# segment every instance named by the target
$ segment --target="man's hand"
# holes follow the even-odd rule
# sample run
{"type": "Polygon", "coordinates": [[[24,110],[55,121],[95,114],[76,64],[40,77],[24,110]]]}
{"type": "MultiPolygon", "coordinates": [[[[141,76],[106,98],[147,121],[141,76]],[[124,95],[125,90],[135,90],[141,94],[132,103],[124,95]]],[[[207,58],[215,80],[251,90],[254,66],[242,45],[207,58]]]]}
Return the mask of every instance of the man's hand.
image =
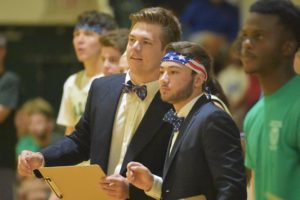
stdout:
{"type": "Polygon", "coordinates": [[[129,162],[127,166],[127,172],[126,174],[128,182],[135,186],[136,187],[141,189],[147,192],[148,191],[152,188],[154,180],[153,175],[150,171],[150,170],[140,163],[136,162],[129,162]]]}
{"type": "Polygon", "coordinates": [[[25,150],[23,151],[22,151],[18,158],[18,173],[22,176],[28,176],[32,175],[32,171],[44,165],[44,158],[42,154],[40,153],[36,153],[29,151],[25,150]]]}
{"type": "Polygon", "coordinates": [[[100,186],[103,191],[109,196],[116,200],[121,200],[128,199],[129,197],[129,185],[126,178],[118,174],[113,174],[115,175],[108,176],[100,180],[100,186]]]}

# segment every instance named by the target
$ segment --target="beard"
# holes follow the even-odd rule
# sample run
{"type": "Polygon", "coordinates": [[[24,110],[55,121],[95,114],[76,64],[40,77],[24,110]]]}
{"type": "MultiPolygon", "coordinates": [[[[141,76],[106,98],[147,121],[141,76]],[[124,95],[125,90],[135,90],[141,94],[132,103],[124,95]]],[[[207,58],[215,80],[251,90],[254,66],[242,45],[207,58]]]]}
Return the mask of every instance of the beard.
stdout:
{"type": "Polygon", "coordinates": [[[173,94],[172,94],[169,96],[167,96],[163,94],[161,94],[161,97],[163,101],[167,102],[172,104],[180,102],[186,99],[192,95],[193,91],[193,87],[194,77],[192,77],[192,79],[183,87],[178,90],[173,94]]]}

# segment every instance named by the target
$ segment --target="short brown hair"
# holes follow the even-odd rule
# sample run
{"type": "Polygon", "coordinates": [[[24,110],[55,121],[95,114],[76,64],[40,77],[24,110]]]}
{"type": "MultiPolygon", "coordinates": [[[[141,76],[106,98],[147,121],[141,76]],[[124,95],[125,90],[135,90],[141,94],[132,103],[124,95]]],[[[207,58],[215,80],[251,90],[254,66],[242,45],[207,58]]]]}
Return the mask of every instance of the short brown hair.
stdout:
{"type": "Polygon", "coordinates": [[[175,15],[169,10],[165,9],[161,7],[153,7],[149,8],[146,8],[139,11],[130,15],[129,17],[132,23],[131,29],[137,22],[144,22],[153,24],[157,24],[162,26],[162,33],[161,38],[162,48],[165,48],[166,45],[171,42],[175,42],[180,40],[182,31],[181,30],[181,26],[179,21],[175,15]]]}
{"type": "Polygon", "coordinates": [[[54,110],[52,106],[49,102],[44,99],[40,97],[36,97],[38,98],[31,99],[27,101],[22,105],[21,110],[23,110],[29,114],[30,115],[37,114],[41,114],[45,116],[46,118],[51,120],[54,119],[54,110]]]}
{"type": "Polygon", "coordinates": [[[94,10],[89,10],[91,11],[85,11],[78,16],[77,21],[75,27],[77,26],[86,24],[90,26],[97,25],[99,25],[100,26],[102,30],[101,33],[107,31],[116,29],[118,27],[116,22],[114,18],[110,15],[105,13],[94,10]]]}
{"type": "Polygon", "coordinates": [[[128,40],[129,30],[127,29],[116,29],[118,30],[109,31],[103,34],[100,38],[100,43],[102,47],[112,47],[117,49],[121,52],[119,53],[122,54],[125,52],[128,40]]]}

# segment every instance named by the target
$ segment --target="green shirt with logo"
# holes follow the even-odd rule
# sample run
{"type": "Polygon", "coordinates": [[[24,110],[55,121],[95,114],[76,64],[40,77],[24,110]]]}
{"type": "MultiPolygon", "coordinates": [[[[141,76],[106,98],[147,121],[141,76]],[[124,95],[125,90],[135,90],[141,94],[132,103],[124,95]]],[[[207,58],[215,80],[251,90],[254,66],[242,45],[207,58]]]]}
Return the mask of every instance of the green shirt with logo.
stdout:
{"type": "Polygon", "coordinates": [[[300,200],[300,77],[296,76],[274,93],[268,96],[264,96],[249,112],[246,117],[244,123],[244,129],[246,136],[246,155],[245,164],[247,168],[252,169],[255,173],[255,192],[256,200],[300,200]]]}

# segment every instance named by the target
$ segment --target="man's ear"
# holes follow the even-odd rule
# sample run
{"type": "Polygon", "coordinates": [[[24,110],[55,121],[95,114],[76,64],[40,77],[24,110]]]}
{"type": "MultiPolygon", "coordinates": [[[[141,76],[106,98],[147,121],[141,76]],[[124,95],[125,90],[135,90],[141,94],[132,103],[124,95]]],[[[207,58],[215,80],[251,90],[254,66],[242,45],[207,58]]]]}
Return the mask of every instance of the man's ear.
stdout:
{"type": "Polygon", "coordinates": [[[282,51],[284,56],[289,56],[294,55],[297,50],[297,45],[296,41],[292,40],[289,40],[285,42],[282,47],[282,51]]]}
{"type": "Polygon", "coordinates": [[[202,88],[202,86],[204,82],[204,80],[205,78],[203,73],[197,73],[194,77],[194,86],[198,88],[202,88]]]}

